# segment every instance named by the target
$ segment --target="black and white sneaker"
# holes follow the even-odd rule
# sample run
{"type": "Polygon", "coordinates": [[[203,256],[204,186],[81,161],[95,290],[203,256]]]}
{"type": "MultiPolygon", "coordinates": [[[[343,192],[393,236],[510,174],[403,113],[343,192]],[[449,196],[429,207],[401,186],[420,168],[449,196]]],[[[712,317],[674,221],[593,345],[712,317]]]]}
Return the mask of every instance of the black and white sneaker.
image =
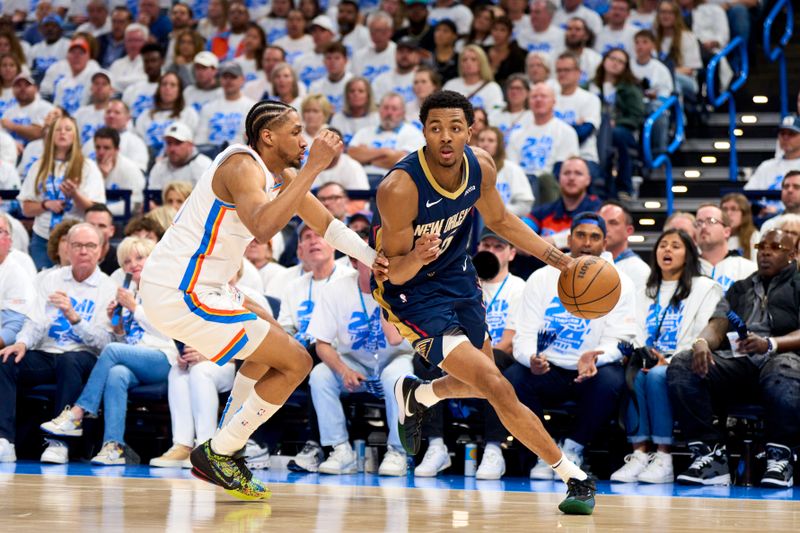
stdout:
{"type": "Polygon", "coordinates": [[[697,485],[729,485],[731,482],[726,449],[725,445],[716,445],[713,449],[703,442],[690,442],[689,447],[693,455],[693,462],[685,472],[677,477],[677,483],[697,485]]]}
{"type": "Polygon", "coordinates": [[[416,400],[415,392],[418,387],[428,382],[421,380],[411,374],[398,379],[395,384],[394,390],[398,411],[398,426],[400,439],[405,449],[408,454],[415,455],[419,452],[421,441],[423,414],[427,409],[424,405],[416,400]]]}
{"type": "Polygon", "coordinates": [[[767,442],[764,453],[767,459],[767,465],[766,470],[761,480],[761,485],[765,487],[779,487],[783,488],[793,486],[793,468],[792,463],[795,458],[791,449],[783,445],[767,442]]]}

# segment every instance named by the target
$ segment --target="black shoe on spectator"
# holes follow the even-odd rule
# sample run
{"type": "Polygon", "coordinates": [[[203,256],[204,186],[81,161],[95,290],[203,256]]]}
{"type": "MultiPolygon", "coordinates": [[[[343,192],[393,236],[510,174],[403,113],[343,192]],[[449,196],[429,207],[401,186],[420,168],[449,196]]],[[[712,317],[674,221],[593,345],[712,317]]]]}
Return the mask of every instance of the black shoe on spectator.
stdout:
{"type": "Polygon", "coordinates": [[[795,459],[791,449],[783,445],[774,443],[767,443],[765,449],[765,453],[767,460],[767,465],[766,470],[761,480],[761,485],[765,487],[789,487],[793,486],[793,470],[792,461],[795,459]]]}
{"type": "Polygon", "coordinates": [[[677,477],[677,483],[700,485],[729,485],[731,481],[725,445],[716,445],[712,448],[707,444],[700,442],[690,442],[689,447],[693,455],[693,462],[685,472],[677,477]]]}

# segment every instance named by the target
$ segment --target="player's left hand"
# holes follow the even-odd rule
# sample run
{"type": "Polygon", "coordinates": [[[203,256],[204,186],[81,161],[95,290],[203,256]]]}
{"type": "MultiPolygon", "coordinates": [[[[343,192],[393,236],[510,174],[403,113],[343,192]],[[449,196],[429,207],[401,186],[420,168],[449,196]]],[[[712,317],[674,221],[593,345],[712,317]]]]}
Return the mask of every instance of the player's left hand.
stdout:
{"type": "Polygon", "coordinates": [[[382,251],[377,252],[375,260],[371,268],[375,277],[376,281],[381,282],[381,283],[389,279],[389,260],[382,251]]]}
{"type": "Polygon", "coordinates": [[[596,361],[598,356],[604,352],[601,350],[585,351],[579,359],[577,365],[578,376],[573,380],[577,383],[580,383],[594,377],[597,373],[596,361]]]}

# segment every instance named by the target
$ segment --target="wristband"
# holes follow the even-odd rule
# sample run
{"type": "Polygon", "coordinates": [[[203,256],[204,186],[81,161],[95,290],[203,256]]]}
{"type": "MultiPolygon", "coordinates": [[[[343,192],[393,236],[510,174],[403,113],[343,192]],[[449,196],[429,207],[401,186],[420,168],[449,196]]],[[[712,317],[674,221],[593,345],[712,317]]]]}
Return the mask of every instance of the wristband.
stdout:
{"type": "Polygon", "coordinates": [[[326,241],[340,251],[347,255],[355,258],[367,266],[371,268],[376,258],[376,253],[361,237],[346,226],[339,220],[334,218],[329,224],[323,237],[326,241]]]}
{"type": "Polygon", "coordinates": [[[767,352],[764,354],[769,356],[773,355],[778,352],[777,351],[778,346],[776,341],[773,337],[769,337],[768,339],[767,337],[768,347],[767,352]]]}

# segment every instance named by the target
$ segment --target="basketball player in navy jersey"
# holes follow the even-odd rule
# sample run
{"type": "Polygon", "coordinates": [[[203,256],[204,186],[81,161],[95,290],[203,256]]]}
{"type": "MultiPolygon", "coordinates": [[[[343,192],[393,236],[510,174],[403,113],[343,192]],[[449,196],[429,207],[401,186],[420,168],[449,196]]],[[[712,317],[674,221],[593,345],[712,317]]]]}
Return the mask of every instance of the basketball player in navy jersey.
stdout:
{"type": "Polygon", "coordinates": [[[473,107],[464,96],[452,91],[439,91],[427,97],[419,113],[427,146],[407,156],[395,165],[381,182],[377,192],[378,215],[373,223],[372,235],[376,250],[382,251],[389,260],[388,280],[372,279],[373,295],[384,311],[384,315],[412,344],[419,355],[442,368],[448,376],[426,383],[413,376],[402,377],[395,386],[401,437],[408,452],[414,454],[419,451],[423,411],[446,398],[477,397],[487,399],[495,409],[506,428],[522,443],[550,465],[568,486],[567,497],[558,507],[566,514],[592,514],[594,507],[595,485],[580,468],[566,458],[545,429],[538,417],[517,399],[514,389],[494,364],[478,278],[467,251],[474,206],[478,209],[488,227],[517,247],[562,270],[570,266],[572,259],[545,242],[505,207],[496,189],[496,166],[486,151],[468,146],[474,117],[473,107]]]}

